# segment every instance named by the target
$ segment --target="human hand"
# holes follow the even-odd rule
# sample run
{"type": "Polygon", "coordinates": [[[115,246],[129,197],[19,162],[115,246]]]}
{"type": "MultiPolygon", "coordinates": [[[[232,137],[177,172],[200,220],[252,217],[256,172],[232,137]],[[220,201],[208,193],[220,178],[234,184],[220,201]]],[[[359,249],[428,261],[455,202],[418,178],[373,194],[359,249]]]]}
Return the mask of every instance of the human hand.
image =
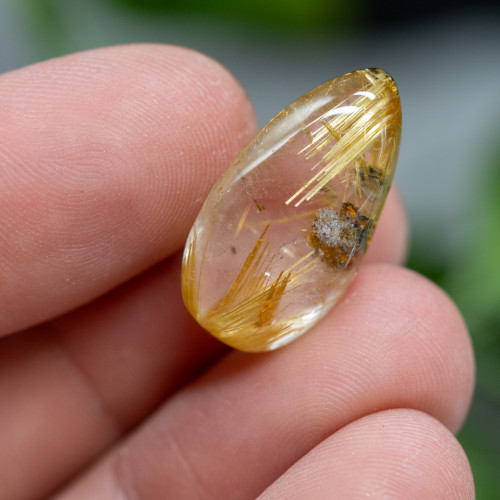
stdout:
{"type": "Polygon", "coordinates": [[[0,462],[2,499],[42,498],[58,490],[61,499],[168,498],[285,498],[474,498],[473,485],[468,461],[452,433],[459,428],[467,413],[473,386],[473,356],[467,332],[459,313],[445,295],[427,280],[397,265],[404,257],[406,235],[405,218],[396,193],[391,193],[363,267],[347,293],[333,311],[305,336],[279,351],[256,355],[230,351],[195,324],[184,308],[180,293],[180,251],[194,218],[216,177],[255,132],[255,119],[244,92],[226,71],[202,55],[180,48],[146,45],[107,48],[42,63],[0,76],[0,186],[0,251],[2,311],[0,317],[0,462]]]}

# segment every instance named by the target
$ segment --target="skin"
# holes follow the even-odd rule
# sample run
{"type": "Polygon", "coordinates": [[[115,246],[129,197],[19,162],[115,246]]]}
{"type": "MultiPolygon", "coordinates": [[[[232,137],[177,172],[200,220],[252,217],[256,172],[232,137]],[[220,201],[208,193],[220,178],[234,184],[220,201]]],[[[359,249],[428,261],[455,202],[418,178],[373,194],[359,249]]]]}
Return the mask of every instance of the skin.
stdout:
{"type": "Polygon", "coordinates": [[[406,217],[397,192],[391,191],[365,262],[351,287],[336,308],[303,338],[277,352],[255,355],[231,351],[200,329],[185,311],[180,294],[180,253],[191,225],[214,180],[256,131],[254,114],[243,90],[226,70],[203,55],[176,46],[134,45],[97,50],[48,61],[0,76],[0,186],[0,257],[2,306],[0,316],[0,460],[4,498],[116,499],[269,498],[475,498],[468,460],[453,435],[466,418],[474,383],[474,364],[470,340],[461,316],[447,296],[428,280],[402,267],[407,241],[406,217]]]}

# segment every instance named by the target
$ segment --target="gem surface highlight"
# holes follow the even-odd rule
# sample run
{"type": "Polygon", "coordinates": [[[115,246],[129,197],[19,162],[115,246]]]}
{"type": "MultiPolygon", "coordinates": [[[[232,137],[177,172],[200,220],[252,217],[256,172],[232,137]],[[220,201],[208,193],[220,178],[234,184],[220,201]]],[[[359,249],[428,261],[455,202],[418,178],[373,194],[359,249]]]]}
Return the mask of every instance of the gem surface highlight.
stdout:
{"type": "Polygon", "coordinates": [[[401,111],[398,91],[391,77],[380,69],[366,69],[347,74],[323,84],[294,102],[268,123],[235,159],[213,188],[194,223],[187,241],[183,259],[182,288],[184,301],[191,314],[202,326],[220,340],[237,349],[252,352],[271,350],[286,344],[306,331],[337,302],[352,280],[369,243],[393,177],[399,146],[401,127],[401,111]]]}

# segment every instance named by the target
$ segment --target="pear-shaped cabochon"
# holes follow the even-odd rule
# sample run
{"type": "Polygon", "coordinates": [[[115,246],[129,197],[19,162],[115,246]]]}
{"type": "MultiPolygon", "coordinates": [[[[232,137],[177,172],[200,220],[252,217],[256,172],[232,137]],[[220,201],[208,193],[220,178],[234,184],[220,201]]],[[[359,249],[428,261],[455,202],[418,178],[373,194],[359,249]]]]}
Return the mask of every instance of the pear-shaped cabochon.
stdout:
{"type": "Polygon", "coordinates": [[[237,349],[255,352],[270,350],[286,344],[306,331],[337,302],[352,280],[369,243],[393,177],[401,133],[401,112],[398,91],[391,77],[380,69],[366,69],[347,74],[319,86],[294,102],[268,123],[235,159],[210,192],[190,232],[184,254],[182,276],[182,290],[185,303],[193,317],[215,337],[237,349]]]}

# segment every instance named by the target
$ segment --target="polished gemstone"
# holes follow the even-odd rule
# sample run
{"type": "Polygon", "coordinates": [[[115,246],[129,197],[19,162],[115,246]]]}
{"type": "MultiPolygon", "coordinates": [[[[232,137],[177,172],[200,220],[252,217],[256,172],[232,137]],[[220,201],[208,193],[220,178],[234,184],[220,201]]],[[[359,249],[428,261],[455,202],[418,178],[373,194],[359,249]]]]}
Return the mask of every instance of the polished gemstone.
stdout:
{"type": "Polygon", "coordinates": [[[401,111],[398,91],[391,77],[380,69],[366,69],[347,74],[319,86],[290,105],[266,125],[235,159],[213,188],[194,223],[187,241],[183,259],[182,290],[186,306],[197,321],[218,339],[240,350],[256,352],[274,349],[291,341],[306,331],[337,302],[352,280],[366,251],[393,177],[401,133],[401,111]]]}

